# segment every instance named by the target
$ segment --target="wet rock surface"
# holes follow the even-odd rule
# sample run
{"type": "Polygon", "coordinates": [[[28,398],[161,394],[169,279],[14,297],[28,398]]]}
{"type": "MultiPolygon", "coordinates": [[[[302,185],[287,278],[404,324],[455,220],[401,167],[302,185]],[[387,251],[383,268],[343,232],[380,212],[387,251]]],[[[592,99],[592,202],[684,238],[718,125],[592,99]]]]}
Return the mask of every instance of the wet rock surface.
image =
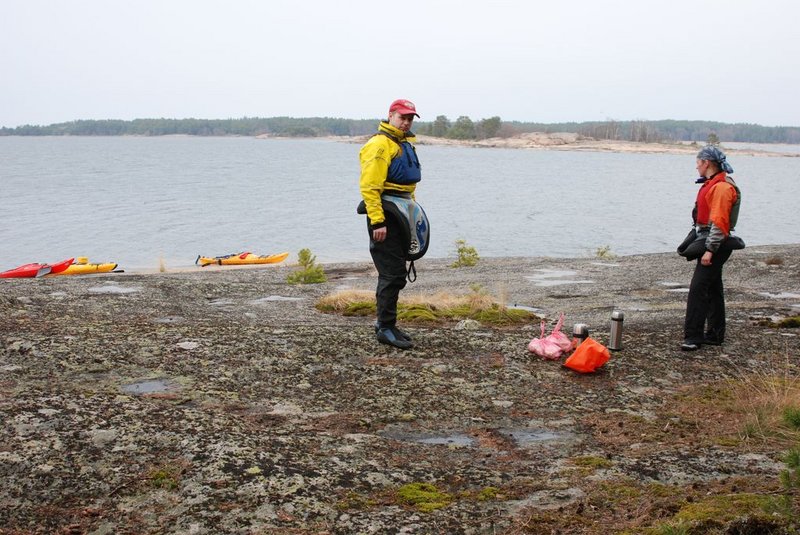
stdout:
{"type": "Polygon", "coordinates": [[[605,344],[613,308],[625,311],[623,346],[597,374],[579,375],[554,362],[537,359],[526,350],[539,325],[504,328],[461,324],[403,324],[417,344],[408,352],[377,344],[371,319],[322,314],[313,307],[316,299],[342,288],[373,289],[376,275],[369,264],[325,265],[329,283],[294,287],[285,283],[290,266],[139,275],[125,274],[1,281],[0,304],[0,531],[42,533],[485,533],[518,529],[531,510],[579,511],[591,485],[616,479],[693,486],[736,478],[777,482],[781,452],[722,445],[698,438],[668,415],[672,398],[686,389],[761,368],[770,357],[797,356],[798,331],[759,326],[753,318],[797,315],[800,307],[800,245],[752,247],[734,254],[725,271],[729,334],[724,345],[686,354],[679,351],[687,287],[694,266],[669,253],[602,259],[511,258],[483,260],[474,268],[451,269],[447,260],[418,260],[419,278],[404,293],[468,293],[478,286],[516,306],[534,309],[552,320],[564,311],[568,332],[573,323],[588,323],[591,336],[605,344]],[[396,500],[395,491],[408,483],[432,483],[454,498],[447,506],[426,513],[396,500]],[[608,460],[588,477],[576,477],[573,459],[584,457],[608,460]],[[782,264],[768,265],[769,257],[781,257],[782,264]]]}

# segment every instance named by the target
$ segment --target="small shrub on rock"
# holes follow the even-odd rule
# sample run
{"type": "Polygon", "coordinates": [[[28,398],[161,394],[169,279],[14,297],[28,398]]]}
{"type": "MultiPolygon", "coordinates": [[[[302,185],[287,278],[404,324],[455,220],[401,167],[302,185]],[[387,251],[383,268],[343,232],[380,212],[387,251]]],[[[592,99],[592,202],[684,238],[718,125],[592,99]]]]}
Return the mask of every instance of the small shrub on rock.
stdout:
{"type": "Polygon", "coordinates": [[[479,256],[476,250],[473,246],[469,246],[464,239],[459,239],[455,241],[456,246],[457,260],[450,266],[454,268],[463,267],[471,267],[476,265],[479,260],[479,256]]]}
{"type": "Polygon", "coordinates": [[[595,251],[595,256],[599,259],[612,259],[616,257],[612,251],[610,245],[604,245],[606,246],[598,247],[595,251]]]}
{"type": "Polygon", "coordinates": [[[306,284],[323,283],[327,281],[323,268],[315,263],[316,259],[309,249],[301,249],[298,254],[298,264],[304,268],[287,276],[287,282],[290,284],[306,284]]]}

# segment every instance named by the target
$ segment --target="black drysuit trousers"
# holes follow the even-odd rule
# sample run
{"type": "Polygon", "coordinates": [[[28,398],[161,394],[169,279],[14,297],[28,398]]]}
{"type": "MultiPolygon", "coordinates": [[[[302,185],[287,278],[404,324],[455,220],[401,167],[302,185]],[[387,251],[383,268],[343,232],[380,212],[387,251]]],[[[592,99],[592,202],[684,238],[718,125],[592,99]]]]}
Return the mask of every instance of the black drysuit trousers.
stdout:
{"type": "Polygon", "coordinates": [[[726,328],[726,321],[724,291],[722,277],[723,266],[733,252],[729,249],[723,249],[714,254],[711,266],[703,266],[698,258],[690,287],[687,303],[684,331],[684,338],[686,342],[702,344],[705,337],[716,341],[720,343],[724,340],[726,328]],[[708,326],[704,333],[707,321],[708,326]]]}
{"type": "Polygon", "coordinates": [[[402,231],[397,222],[389,216],[386,220],[387,226],[387,235],[385,240],[381,242],[375,242],[372,238],[370,230],[370,252],[375,266],[379,274],[376,291],[377,317],[379,327],[390,327],[395,326],[397,317],[397,304],[400,291],[406,286],[407,276],[405,242],[402,231]]]}

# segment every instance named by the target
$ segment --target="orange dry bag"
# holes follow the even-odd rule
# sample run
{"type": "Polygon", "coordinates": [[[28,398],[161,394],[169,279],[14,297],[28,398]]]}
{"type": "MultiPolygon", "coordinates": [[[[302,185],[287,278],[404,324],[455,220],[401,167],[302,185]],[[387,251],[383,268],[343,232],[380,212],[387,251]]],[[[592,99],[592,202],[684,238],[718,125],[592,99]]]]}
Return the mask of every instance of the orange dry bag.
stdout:
{"type": "Polygon", "coordinates": [[[600,343],[589,337],[587,337],[576,349],[570,357],[565,361],[564,365],[576,371],[583,373],[591,373],[606,363],[610,357],[608,349],[600,343]]]}

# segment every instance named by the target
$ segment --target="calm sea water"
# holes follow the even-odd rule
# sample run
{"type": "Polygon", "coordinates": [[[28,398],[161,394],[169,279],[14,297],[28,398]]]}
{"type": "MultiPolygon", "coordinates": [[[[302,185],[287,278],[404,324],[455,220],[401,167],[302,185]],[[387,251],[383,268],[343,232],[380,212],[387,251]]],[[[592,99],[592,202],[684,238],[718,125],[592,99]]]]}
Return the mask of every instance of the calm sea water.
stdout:
{"type": "MultiPolygon", "coordinates": [[[[191,266],[198,255],[214,256],[247,250],[261,255],[289,250],[292,262],[301,248],[309,248],[321,262],[369,260],[364,219],[354,213],[358,200],[358,145],[320,140],[262,140],[250,138],[136,137],[0,137],[0,271],[28,262],[53,262],[72,256],[87,256],[93,261],[114,261],[127,271],[157,269],[161,258],[169,269],[191,266]]],[[[432,222],[430,257],[455,256],[455,240],[463,238],[483,256],[583,256],[607,245],[615,255],[673,251],[690,227],[690,212],[696,191],[694,157],[681,155],[626,154],[419,146],[424,176],[416,195],[432,222]]],[[[738,232],[750,245],[800,242],[800,227],[795,220],[800,189],[800,158],[730,156],[736,178],[744,193],[738,232]]]]}

